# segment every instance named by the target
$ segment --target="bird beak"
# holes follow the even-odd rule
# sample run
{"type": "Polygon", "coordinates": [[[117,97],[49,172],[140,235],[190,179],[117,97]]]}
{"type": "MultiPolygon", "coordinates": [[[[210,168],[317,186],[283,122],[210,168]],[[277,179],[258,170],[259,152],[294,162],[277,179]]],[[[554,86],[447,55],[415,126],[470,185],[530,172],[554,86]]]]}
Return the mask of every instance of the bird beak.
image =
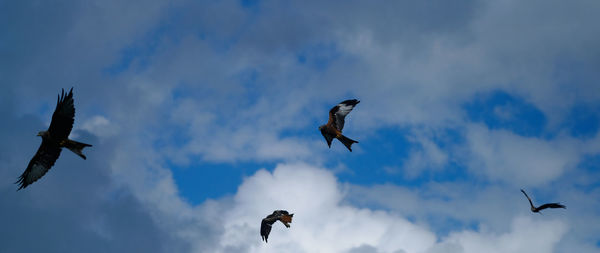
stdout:
{"type": "Polygon", "coordinates": [[[35,136],[41,136],[41,134],[39,133],[35,136]]]}

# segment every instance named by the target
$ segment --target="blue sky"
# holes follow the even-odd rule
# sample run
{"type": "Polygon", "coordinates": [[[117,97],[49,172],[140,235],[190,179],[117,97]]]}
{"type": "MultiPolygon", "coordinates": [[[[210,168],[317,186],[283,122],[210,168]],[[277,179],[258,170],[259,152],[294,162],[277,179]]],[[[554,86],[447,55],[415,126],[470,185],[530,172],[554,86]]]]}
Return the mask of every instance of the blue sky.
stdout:
{"type": "Polygon", "coordinates": [[[333,2],[311,1],[177,1],[118,2],[0,2],[1,32],[0,37],[0,111],[6,116],[1,127],[0,162],[0,224],[0,252],[132,252],[351,252],[355,253],[410,252],[600,252],[600,83],[600,26],[596,19],[600,4],[590,1],[407,1],[333,2]],[[71,138],[93,144],[84,161],[66,150],[49,173],[26,190],[17,192],[14,183],[41,142],[34,134],[48,126],[58,91],[73,86],[77,113],[71,138]],[[329,108],[351,97],[362,101],[346,118],[345,135],[360,142],[350,152],[336,140],[330,149],[316,128],[327,121],[329,108]],[[267,245],[258,236],[260,220],[277,208],[297,213],[290,229],[275,226],[267,245]],[[526,189],[536,203],[562,202],[567,210],[548,210],[542,215],[532,214],[519,189],[526,189]]]}

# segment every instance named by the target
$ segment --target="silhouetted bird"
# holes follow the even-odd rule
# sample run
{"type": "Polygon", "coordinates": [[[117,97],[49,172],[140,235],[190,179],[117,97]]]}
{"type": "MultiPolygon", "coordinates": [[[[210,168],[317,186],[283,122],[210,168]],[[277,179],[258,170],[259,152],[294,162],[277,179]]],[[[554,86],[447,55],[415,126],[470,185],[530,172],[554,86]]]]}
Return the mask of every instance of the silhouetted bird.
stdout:
{"type": "Polygon", "coordinates": [[[288,211],[282,210],[277,210],[262,220],[260,233],[262,238],[266,243],[271,230],[272,225],[278,220],[280,221],[288,228],[290,227],[289,223],[291,223],[294,214],[289,214],[288,211]]]}
{"type": "Polygon", "coordinates": [[[525,195],[529,202],[531,207],[531,211],[535,213],[537,213],[544,209],[549,208],[562,208],[566,209],[566,206],[563,205],[559,203],[550,203],[544,204],[538,207],[535,207],[533,204],[531,199],[530,198],[522,188],[521,191],[524,195],[525,195]]]}
{"type": "Polygon", "coordinates": [[[359,143],[341,134],[345,122],[345,118],[360,101],[353,99],[351,100],[346,100],[335,106],[329,111],[329,118],[328,123],[319,127],[319,129],[326,140],[329,147],[331,147],[332,140],[336,138],[340,141],[352,152],[351,145],[354,143],[359,143]]]}
{"type": "Polygon", "coordinates": [[[74,141],[68,138],[73,126],[75,112],[72,88],[65,97],[64,88],[58,99],[55,111],[54,111],[50,125],[47,131],[41,131],[36,135],[42,137],[42,143],[34,156],[30,161],[26,169],[19,178],[16,184],[20,184],[18,190],[25,188],[46,174],[49,169],[54,165],[60,154],[63,147],[67,148],[84,159],[87,157],[82,152],[83,148],[87,147],[91,147],[91,145],[74,141]]]}

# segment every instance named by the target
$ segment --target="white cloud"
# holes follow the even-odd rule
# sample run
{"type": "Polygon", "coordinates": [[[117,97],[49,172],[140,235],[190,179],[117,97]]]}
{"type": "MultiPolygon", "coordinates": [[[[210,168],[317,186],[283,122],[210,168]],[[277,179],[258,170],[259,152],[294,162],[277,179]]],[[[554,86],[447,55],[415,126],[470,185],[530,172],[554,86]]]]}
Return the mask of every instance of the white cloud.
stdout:
{"type": "Polygon", "coordinates": [[[447,238],[444,238],[441,244],[436,246],[431,252],[476,253],[483,252],[496,253],[509,253],[532,252],[546,253],[555,252],[555,246],[561,238],[568,230],[567,225],[560,221],[536,221],[528,217],[517,217],[512,223],[510,232],[502,234],[490,233],[485,231],[481,232],[467,231],[451,233],[447,238]]]}
{"type": "MultiPolygon", "coordinates": [[[[231,203],[222,212],[213,214],[222,218],[224,232],[216,242],[213,252],[229,252],[234,249],[238,252],[419,252],[528,252],[551,252],[567,231],[567,226],[563,220],[535,220],[537,216],[529,217],[518,216],[510,218],[511,224],[509,231],[499,233],[482,229],[478,231],[468,230],[451,232],[447,237],[438,239],[427,227],[410,222],[401,216],[390,212],[359,208],[343,203],[344,195],[337,180],[331,172],[304,164],[278,165],[272,173],[262,169],[243,181],[231,203]],[[259,234],[260,220],[275,209],[285,209],[295,214],[291,228],[286,228],[280,224],[275,224],[268,243],[261,242],[259,234]]],[[[394,192],[380,192],[383,198],[398,197],[394,192]]]]}
{"type": "Polygon", "coordinates": [[[583,154],[580,147],[581,143],[572,138],[560,136],[551,140],[545,140],[533,137],[524,137],[505,130],[490,130],[483,126],[472,124],[467,127],[466,136],[469,151],[462,155],[469,157],[463,157],[469,164],[470,170],[477,174],[482,174],[493,180],[499,180],[522,187],[527,186],[535,186],[549,182],[556,179],[566,171],[575,167],[583,154]]]}
{"type": "Polygon", "coordinates": [[[119,127],[115,125],[105,117],[100,115],[96,115],[85,121],[81,123],[81,128],[99,137],[104,138],[111,137],[115,135],[119,132],[119,127]]]}
{"type": "Polygon", "coordinates": [[[408,252],[421,252],[435,241],[435,236],[425,229],[415,225],[400,217],[386,212],[361,209],[342,204],[343,195],[336,179],[331,172],[300,164],[294,165],[280,165],[271,173],[261,170],[245,180],[238,190],[231,210],[224,214],[228,217],[224,224],[226,231],[221,242],[223,253],[227,246],[247,247],[249,252],[344,252],[363,245],[369,245],[385,252],[391,252],[402,249],[408,252]],[[275,224],[268,244],[261,243],[259,235],[260,220],[275,209],[285,209],[295,214],[291,229],[275,224]]]}
{"type": "Polygon", "coordinates": [[[422,172],[426,170],[438,171],[444,168],[447,164],[449,160],[449,150],[444,150],[432,140],[430,136],[419,131],[414,131],[413,136],[409,137],[413,143],[414,147],[408,156],[409,157],[402,167],[404,173],[407,178],[415,178],[422,172]]]}

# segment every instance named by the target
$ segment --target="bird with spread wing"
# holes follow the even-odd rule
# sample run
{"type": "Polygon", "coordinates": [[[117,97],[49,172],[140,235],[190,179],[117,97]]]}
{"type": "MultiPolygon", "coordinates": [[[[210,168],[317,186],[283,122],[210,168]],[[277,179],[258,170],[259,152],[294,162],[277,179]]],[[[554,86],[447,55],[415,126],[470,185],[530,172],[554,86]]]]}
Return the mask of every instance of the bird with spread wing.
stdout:
{"type": "Polygon", "coordinates": [[[272,227],[272,226],[277,220],[281,221],[288,229],[290,227],[289,223],[291,223],[294,214],[289,214],[288,211],[284,210],[275,210],[274,212],[262,220],[261,225],[260,233],[262,238],[266,243],[272,227]]]}
{"type": "Polygon", "coordinates": [[[358,142],[347,137],[342,134],[342,130],[345,122],[345,118],[360,101],[354,99],[346,100],[335,106],[329,111],[329,119],[327,124],[318,127],[330,148],[331,144],[334,138],[338,139],[341,142],[347,147],[350,152],[352,152],[351,145],[358,142]]]}
{"type": "Polygon", "coordinates": [[[535,213],[539,213],[542,210],[548,208],[561,208],[566,209],[566,206],[563,205],[559,203],[550,203],[544,204],[538,207],[535,207],[532,202],[532,201],[525,191],[522,189],[521,188],[521,192],[525,195],[529,202],[530,203],[531,211],[535,213]]]}
{"type": "Polygon", "coordinates": [[[25,188],[45,175],[55,163],[59,156],[63,147],[67,148],[85,160],[86,156],[82,152],[83,148],[87,147],[91,147],[91,145],[71,140],[68,137],[73,127],[75,111],[72,89],[65,95],[64,88],[58,99],[57,103],[49,128],[45,131],[41,131],[36,135],[42,137],[42,142],[36,153],[30,161],[26,169],[15,183],[19,185],[18,190],[25,188]]]}

